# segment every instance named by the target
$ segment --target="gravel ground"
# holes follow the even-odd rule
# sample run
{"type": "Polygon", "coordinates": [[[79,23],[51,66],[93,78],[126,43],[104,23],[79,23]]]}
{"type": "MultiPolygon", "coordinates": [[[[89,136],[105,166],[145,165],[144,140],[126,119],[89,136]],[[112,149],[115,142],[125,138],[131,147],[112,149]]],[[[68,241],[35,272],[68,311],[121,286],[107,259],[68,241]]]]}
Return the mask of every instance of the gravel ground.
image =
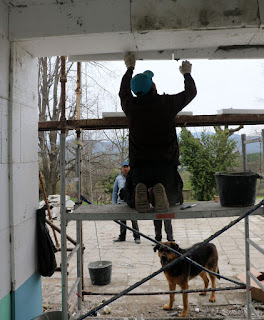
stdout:
{"type": "MultiPolygon", "coordinates": [[[[96,229],[92,222],[83,222],[85,252],[84,253],[84,288],[95,293],[120,292],[159,269],[160,263],[157,254],[153,252],[153,247],[147,240],[143,239],[140,245],[134,243],[132,236],[129,232],[126,242],[116,244],[112,241],[119,231],[119,227],[110,221],[97,222],[99,243],[96,239],[96,229]],[[109,260],[113,262],[112,279],[111,284],[104,286],[95,286],[91,284],[87,266],[88,262],[98,260],[99,248],[103,260],[109,260]]],[[[180,305],[182,301],[181,294],[175,296],[175,308],[171,311],[164,311],[162,306],[168,302],[168,295],[136,296],[125,296],[109,304],[110,314],[105,314],[102,308],[99,312],[97,318],[102,319],[139,320],[146,319],[177,319],[181,312],[180,305]]],[[[188,319],[245,319],[245,290],[216,292],[216,303],[209,303],[209,293],[205,296],[201,296],[197,293],[189,294],[189,302],[188,319]]],[[[240,224],[214,241],[219,251],[220,273],[237,281],[237,275],[244,271],[244,226],[240,224]]],[[[202,240],[231,221],[230,218],[213,219],[173,220],[173,226],[176,238],[186,247],[202,240]]],[[[43,311],[61,310],[61,272],[56,272],[51,278],[43,278],[42,282],[43,302],[43,311]]],[[[169,287],[163,273],[159,275],[135,289],[135,292],[152,292],[167,291],[169,287]]],[[[85,296],[82,308],[82,315],[111,297],[110,295],[104,296],[100,294],[85,296]]],[[[251,217],[252,235],[259,245],[264,246],[263,233],[263,217],[251,217]]],[[[154,236],[153,224],[146,221],[140,221],[140,228],[142,232],[150,237],[154,236]]],[[[251,262],[256,269],[263,270],[263,256],[253,251],[251,262]]],[[[73,284],[76,277],[76,261],[72,259],[69,264],[69,289],[73,284]]],[[[260,315],[260,319],[264,319],[264,303],[254,301],[253,305],[260,315]]],[[[201,279],[198,277],[190,281],[189,289],[200,289],[202,284],[201,279]]],[[[75,226],[71,221],[67,229],[68,234],[74,238],[75,234],[75,226]]],[[[217,287],[221,288],[231,285],[224,280],[217,280],[217,287]]],[[[56,255],[58,267],[60,264],[60,254],[59,251],[56,255]]],[[[86,317],[86,319],[93,319],[96,317],[86,317]]],[[[70,312],[74,311],[69,307],[70,312]]],[[[70,302],[70,306],[75,305],[70,302]]]]}
{"type": "MultiPolygon", "coordinates": [[[[146,319],[144,320],[159,319],[166,320],[179,318],[182,306],[176,304],[173,310],[169,311],[164,311],[161,303],[154,303],[158,300],[156,296],[153,302],[148,302],[149,298],[140,298],[137,296],[132,297],[124,297],[117,301],[116,301],[109,305],[109,313],[105,312],[103,308],[97,312],[97,316],[90,316],[85,319],[102,319],[106,320],[110,319],[131,320],[129,319],[138,320],[146,319]]],[[[188,319],[246,319],[245,314],[245,306],[236,304],[232,305],[202,305],[200,308],[189,302],[188,319]]],[[[90,310],[104,301],[101,296],[90,296],[85,298],[82,307],[82,314],[85,315],[90,310]]],[[[264,304],[253,300],[253,304],[260,317],[259,319],[264,319],[264,304]]],[[[61,304],[53,303],[51,302],[44,305],[44,311],[61,310],[61,304]]]]}

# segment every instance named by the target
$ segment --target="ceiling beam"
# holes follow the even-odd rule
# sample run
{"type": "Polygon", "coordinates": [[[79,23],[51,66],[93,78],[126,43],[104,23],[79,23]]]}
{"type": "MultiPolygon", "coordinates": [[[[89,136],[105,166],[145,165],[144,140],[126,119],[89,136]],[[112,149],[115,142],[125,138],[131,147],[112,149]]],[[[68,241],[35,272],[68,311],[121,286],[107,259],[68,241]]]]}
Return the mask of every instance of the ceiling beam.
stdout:
{"type": "Polygon", "coordinates": [[[130,51],[137,53],[137,59],[172,59],[172,55],[177,59],[203,58],[207,59],[246,58],[263,58],[264,32],[263,26],[264,10],[263,0],[216,0],[212,1],[198,0],[171,1],[165,0],[110,0],[64,1],[22,0],[9,7],[9,39],[20,43],[23,48],[35,56],[70,55],[73,61],[96,60],[122,60],[124,52],[130,51]]]}

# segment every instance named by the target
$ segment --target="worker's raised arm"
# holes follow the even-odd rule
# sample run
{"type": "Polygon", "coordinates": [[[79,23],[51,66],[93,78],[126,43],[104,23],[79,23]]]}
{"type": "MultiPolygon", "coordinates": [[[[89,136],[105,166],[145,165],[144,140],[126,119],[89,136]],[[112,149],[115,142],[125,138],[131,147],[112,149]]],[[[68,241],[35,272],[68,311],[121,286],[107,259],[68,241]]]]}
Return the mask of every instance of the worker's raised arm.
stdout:
{"type": "Polygon", "coordinates": [[[191,78],[192,64],[188,61],[187,60],[182,62],[182,66],[179,67],[180,71],[184,77],[185,93],[185,105],[186,105],[196,96],[197,92],[196,86],[194,81],[192,77],[191,78]]]}
{"type": "Polygon", "coordinates": [[[131,53],[127,53],[124,58],[124,61],[127,68],[127,70],[122,79],[119,94],[119,96],[121,100],[121,105],[124,112],[126,113],[126,106],[133,97],[131,90],[130,83],[132,78],[133,72],[135,65],[135,55],[131,53]]]}
{"type": "Polygon", "coordinates": [[[181,92],[175,95],[170,95],[171,103],[173,109],[173,113],[176,115],[179,112],[187,105],[192,101],[197,94],[197,91],[195,83],[191,75],[192,65],[189,61],[183,61],[181,66],[179,67],[180,71],[184,77],[184,91],[181,92]]]}

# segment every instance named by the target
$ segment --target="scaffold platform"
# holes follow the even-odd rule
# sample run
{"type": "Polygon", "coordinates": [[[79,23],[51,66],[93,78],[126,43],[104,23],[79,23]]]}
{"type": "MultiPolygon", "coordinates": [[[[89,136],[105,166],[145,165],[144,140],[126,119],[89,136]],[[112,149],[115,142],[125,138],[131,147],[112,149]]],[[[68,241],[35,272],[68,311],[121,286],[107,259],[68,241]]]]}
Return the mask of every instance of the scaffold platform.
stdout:
{"type": "MultiPolygon", "coordinates": [[[[134,209],[130,208],[127,204],[91,205],[82,205],[76,209],[71,213],[66,213],[66,220],[81,220],[79,221],[88,220],[92,221],[107,220],[148,220],[171,219],[183,219],[206,218],[239,216],[254,208],[254,206],[240,207],[224,207],[219,203],[211,201],[207,202],[203,201],[201,202],[187,202],[181,205],[171,207],[167,213],[156,213],[154,208],[152,206],[149,212],[143,213],[139,213],[134,209]],[[194,206],[183,210],[182,208],[189,205],[192,205],[197,204],[194,206]]],[[[264,212],[262,206],[252,213],[252,215],[262,215],[264,212]]]]}

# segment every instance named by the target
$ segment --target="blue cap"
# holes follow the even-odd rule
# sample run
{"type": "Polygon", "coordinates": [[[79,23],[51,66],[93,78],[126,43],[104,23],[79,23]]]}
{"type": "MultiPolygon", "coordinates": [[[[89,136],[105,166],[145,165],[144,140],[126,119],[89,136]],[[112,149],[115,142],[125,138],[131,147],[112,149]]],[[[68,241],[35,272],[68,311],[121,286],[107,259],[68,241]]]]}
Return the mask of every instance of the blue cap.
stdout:
{"type": "Polygon", "coordinates": [[[129,166],[129,162],[126,160],[122,163],[122,167],[125,166],[129,166]]]}
{"type": "Polygon", "coordinates": [[[154,73],[152,71],[148,70],[144,72],[136,75],[131,79],[131,89],[134,93],[135,95],[139,96],[143,96],[147,94],[151,89],[152,85],[152,78],[154,75],[154,73]]]}

